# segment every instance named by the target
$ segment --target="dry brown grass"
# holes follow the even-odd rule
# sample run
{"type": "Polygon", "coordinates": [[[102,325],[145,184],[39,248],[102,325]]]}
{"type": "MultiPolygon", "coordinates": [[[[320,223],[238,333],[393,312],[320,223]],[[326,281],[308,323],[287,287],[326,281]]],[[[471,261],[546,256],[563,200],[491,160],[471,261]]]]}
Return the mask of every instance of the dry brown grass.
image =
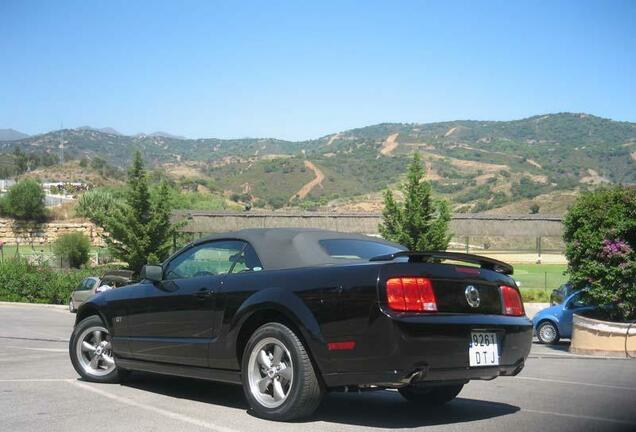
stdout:
{"type": "Polygon", "coordinates": [[[484,212],[490,214],[527,214],[532,204],[539,204],[541,214],[564,214],[567,210],[576,200],[577,192],[573,191],[558,191],[540,195],[532,199],[524,199],[484,212]]]}
{"type": "Polygon", "coordinates": [[[176,179],[183,178],[199,178],[206,177],[205,173],[202,170],[202,166],[197,163],[167,163],[162,165],[163,168],[168,176],[176,179]]]}
{"type": "Polygon", "coordinates": [[[20,176],[20,178],[33,178],[39,181],[44,182],[52,181],[59,182],[80,182],[90,184],[94,186],[102,186],[122,183],[121,179],[106,178],[94,170],[89,167],[84,168],[79,165],[79,161],[71,161],[61,165],[57,165],[39,168],[20,176]]]}
{"type": "Polygon", "coordinates": [[[584,177],[579,180],[580,183],[585,183],[589,184],[596,185],[604,183],[610,183],[610,180],[605,177],[600,175],[599,173],[592,169],[587,169],[589,175],[584,177]]]}

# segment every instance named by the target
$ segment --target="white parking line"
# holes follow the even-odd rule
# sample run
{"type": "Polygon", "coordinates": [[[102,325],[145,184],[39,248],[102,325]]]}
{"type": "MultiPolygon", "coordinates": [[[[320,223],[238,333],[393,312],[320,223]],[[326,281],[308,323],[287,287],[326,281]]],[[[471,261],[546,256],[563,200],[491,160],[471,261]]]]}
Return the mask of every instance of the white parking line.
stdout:
{"type": "Polygon", "coordinates": [[[27,383],[34,382],[38,383],[43,382],[71,382],[76,380],[74,379],[30,379],[26,378],[28,379],[0,379],[0,383],[18,383],[25,382],[27,383]]]}
{"type": "Polygon", "coordinates": [[[20,349],[27,350],[37,351],[54,352],[58,352],[67,353],[69,349],[65,349],[45,348],[33,348],[29,347],[11,346],[6,346],[6,348],[20,349]]]}
{"type": "Polygon", "coordinates": [[[56,339],[49,338],[27,337],[22,337],[8,336],[0,335],[0,339],[18,340],[33,341],[51,342],[58,343],[68,343],[69,341],[68,339],[54,338],[56,339]]]}
{"type": "Polygon", "coordinates": [[[118,402],[126,404],[135,407],[147,410],[166,417],[184,422],[217,432],[238,432],[233,429],[228,428],[171,411],[135,401],[131,399],[113,394],[81,382],[76,380],[68,381],[68,382],[83,389],[100,395],[118,402]]]}
{"type": "Polygon", "coordinates": [[[527,380],[543,382],[562,384],[571,385],[578,385],[618,390],[632,391],[636,391],[636,387],[615,386],[611,385],[599,384],[580,382],[561,380],[550,379],[544,378],[530,377],[520,376],[516,376],[515,379],[527,380]]]}
{"type": "Polygon", "coordinates": [[[559,413],[555,412],[538,410],[522,408],[521,411],[531,413],[545,415],[550,415],[562,417],[579,419],[596,421],[610,423],[632,426],[636,426],[636,422],[629,421],[609,418],[602,417],[590,416],[575,414],[559,413]]]}
{"type": "Polygon", "coordinates": [[[41,353],[37,354],[35,353],[30,355],[11,355],[7,356],[7,355],[0,354],[0,363],[15,363],[32,362],[36,362],[40,360],[45,360],[47,361],[51,359],[51,355],[47,353],[41,353]]]}

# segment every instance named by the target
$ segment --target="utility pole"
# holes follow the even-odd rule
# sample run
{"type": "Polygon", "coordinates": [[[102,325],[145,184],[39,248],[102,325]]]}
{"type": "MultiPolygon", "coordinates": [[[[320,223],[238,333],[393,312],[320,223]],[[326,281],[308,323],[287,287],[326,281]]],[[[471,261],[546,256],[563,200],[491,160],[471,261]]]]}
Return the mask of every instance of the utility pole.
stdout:
{"type": "Polygon", "coordinates": [[[61,124],[60,136],[59,153],[60,166],[64,164],[64,138],[63,121],[61,124]]]}

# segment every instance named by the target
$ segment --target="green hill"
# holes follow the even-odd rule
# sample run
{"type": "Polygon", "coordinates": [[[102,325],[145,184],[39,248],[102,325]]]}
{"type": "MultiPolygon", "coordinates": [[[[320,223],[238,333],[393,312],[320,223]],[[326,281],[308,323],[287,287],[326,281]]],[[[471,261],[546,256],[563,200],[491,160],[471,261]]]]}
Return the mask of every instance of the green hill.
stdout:
{"type": "MultiPolygon", "coordinates": [[[[150,164],[159,167],[185,165],[196,168],[197,176],[211,180],[221,190],[239,200],[277,207],[284,205],[345,208],[366,202],[371,206],[381,198],[378,192],[395,184],[404,172],[411,152],[422,152],[435,192],[453,201],[456,211],[482,211],[499,208],[519,208],[511,205],[517,202],[530,205],[538,196],[545,208],[551,197],[574,196],[569,193],[606,183],[636,183],[636,123],[620,122],[585,114],[559,113],[512,121],[457,121],[422,124],[406,123],[386,123],[345,131],[308,141],[293,142],[269,138],[219,139],[184,139],[166,136],[127,136],[90,129],[62,130],[17,140],[0,142],[0,153],[12,153],[16,147],[27,153],[58,155],[60,141],[64,141],[65,157],[74,159],[103,157],[116,167],[127,164],[133,151],[139,149],[150,164]],[[309,160],[317,171],[306,168],[309,160]],[[294,197],[299,191],[303,197],[294,197]]],[[[12,159],[5,155],[2,159],[7,173],[12,159]]],[[[560,206],[550,205],[552,211],[559,211],[560,206]]],[[[176,180],[186,180],[187,175],[181,174],[176,180]]]]}

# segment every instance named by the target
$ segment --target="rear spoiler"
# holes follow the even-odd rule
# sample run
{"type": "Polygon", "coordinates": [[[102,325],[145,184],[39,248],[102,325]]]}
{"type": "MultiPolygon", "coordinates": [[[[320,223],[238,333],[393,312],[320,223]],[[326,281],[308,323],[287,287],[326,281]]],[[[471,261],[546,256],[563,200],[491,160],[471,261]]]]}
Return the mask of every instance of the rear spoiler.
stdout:
{"type": "Polygon", "coordinates": [[[422,262],[434,259],[441,259],[458,261],[479,264],[481,268],[508,275],[513,275],[513,267],[510,265],[501,261],[490,258],[470,254],[439,251],[421,252],[401,251],[400,252],[372,257],[369,261],[391,261],[400,257],[408,257],[410,262],[422,262]]]}

